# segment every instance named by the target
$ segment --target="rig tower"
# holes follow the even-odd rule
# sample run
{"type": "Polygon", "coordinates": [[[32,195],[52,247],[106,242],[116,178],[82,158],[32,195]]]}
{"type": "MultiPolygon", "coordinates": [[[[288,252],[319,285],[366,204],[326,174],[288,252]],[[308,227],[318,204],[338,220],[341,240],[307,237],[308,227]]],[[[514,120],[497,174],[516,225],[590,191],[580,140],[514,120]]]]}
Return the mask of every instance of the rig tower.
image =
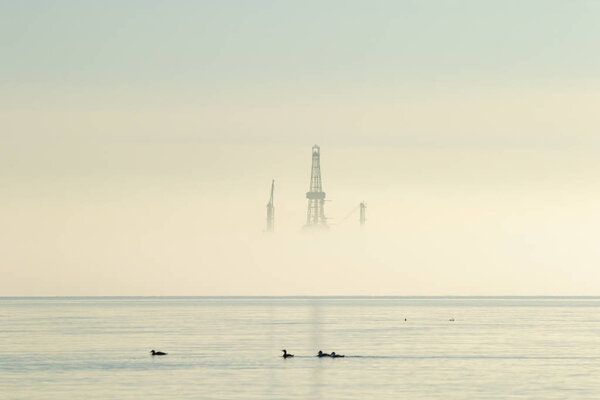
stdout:
{"type": "Polygon", "coordinates": [[[310,190],[305,194],[308,201],[307,222],[306,227],[326,227],[326,219],[324,213],[324,205],[326,194],[322,189],[322,185],[320,163],[320,147],[315,144],[312,148],[312,166],[311,171],[310,190]]]}
{"type": "Polygon", "coordinates": [[[274,180],[273,178],[272,182],[269,202],[266,207],[267,207],[267,215],[266,222],[267,220],[266,231],[269,232],[273,232],[274,230],[274,180]]]}
{"type": "Polygon", "coordinates": [[[363,202],[360,203],[360,225],[361,227],[365,225],[366,215],[366,205],[363,200],[363,202]]]}

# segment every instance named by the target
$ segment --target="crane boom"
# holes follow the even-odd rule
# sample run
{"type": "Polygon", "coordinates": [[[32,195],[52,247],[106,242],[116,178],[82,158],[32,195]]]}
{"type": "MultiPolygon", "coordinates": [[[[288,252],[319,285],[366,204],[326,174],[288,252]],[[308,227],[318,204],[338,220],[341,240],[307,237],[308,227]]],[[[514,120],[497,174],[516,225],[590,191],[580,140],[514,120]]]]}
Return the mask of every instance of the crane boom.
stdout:
{"type": "Polygon", "coordinates": [[[266,231],[269,232],[273,232],[274,230],[274,178],[272,181],[269,204],[268,202],[267,206],[267,224],[266,231]]]}

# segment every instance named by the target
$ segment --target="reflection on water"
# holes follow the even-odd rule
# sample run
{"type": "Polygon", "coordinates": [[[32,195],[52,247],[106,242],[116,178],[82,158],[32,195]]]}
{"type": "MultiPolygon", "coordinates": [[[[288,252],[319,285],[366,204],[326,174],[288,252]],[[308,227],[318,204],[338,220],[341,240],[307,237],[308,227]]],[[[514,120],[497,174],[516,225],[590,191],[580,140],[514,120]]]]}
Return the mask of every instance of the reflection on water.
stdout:
{"type": "Polygon", "coordinates": [[[329,399],[366,398],[389,399],[405,398],[416,399],[597,398],[600,388],[597,372],[600,365],[600,298],[350,298],[0,298],[0,383],[8,399],[101,399],[110,398],[129,399],[200,398],[223,399],[329,399]],[[338,359],[314,357],[318,350],[347,355],[338,359]],[[150,349],[167,351],[169,356],[152,358],[149,354],[150,349]],[[284,348],[297,356],[284,361],[280,352],[284,348]]]}

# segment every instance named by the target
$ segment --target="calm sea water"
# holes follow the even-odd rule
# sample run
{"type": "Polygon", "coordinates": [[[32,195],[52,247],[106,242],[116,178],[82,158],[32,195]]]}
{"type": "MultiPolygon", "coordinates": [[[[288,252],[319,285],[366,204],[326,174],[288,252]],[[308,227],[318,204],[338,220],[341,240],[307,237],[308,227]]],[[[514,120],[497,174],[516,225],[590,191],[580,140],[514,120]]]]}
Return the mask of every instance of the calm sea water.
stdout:
{"type": "Polygon", "coordinates": [[[446,399],[600,399],[600,298],[252,298],[0,298],[0,399],[446,399]],[[347,355],[336,359],[313,357],[319,349],[347,355]],[[167,351],[168,357],[150,357],[150,349],[167,351]],[[281,359],[283,348],[297,355],[292,359],[281,359]]]}

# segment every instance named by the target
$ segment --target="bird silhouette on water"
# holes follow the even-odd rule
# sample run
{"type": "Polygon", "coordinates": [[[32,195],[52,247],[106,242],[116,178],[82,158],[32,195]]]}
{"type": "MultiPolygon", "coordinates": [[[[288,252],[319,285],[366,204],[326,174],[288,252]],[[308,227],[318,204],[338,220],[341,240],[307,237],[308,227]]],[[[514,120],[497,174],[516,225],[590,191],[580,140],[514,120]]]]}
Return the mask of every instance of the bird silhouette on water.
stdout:
{"type": "Polygon", "coordinates": [[[336,358],[345,357],[345,355],[341,355],[337,354],[334,352],[332,352],[330,356],[333,358],[336,358]]]}
{"type": "Polygon", "coordinates": [[[286,349],[282,350],[283,354],[283,356],[282,356],[284,359],[294,357],[294,355],[292,354],[287,353],[286,349]]]}
{"type": "Polygon", "coordinates": [[[327,353],[323,353],[320,349],[317,355],[317,357],[321,358],[322,357],[331,357],[331,355],[327,353]]]}
{"type": "Polygon", "coordinates": [[[159,351],[151,350],[150,352],[152,356],[162,356],[167,355],[167,353],[159,351]]]}

